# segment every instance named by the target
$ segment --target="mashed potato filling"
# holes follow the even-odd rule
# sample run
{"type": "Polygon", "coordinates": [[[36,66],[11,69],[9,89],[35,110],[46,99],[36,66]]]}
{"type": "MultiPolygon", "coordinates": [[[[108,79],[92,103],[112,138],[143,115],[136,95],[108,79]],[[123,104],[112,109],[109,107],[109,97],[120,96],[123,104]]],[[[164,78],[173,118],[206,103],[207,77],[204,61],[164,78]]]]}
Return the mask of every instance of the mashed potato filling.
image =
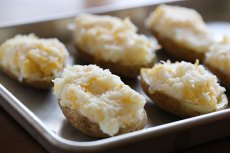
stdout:
{"type": "Polygon", "coordinates": [[[143,69],[143,74],[145,74],[145,79],[150,86],[148,92],[153,93],[156,91],[161,91],[174,98],[180,101],[183,101],[185,105],[194,108],[199,111],[203,112],[207,112],[215,110],[219,101],[220,95],[224,94],[225,88],[221,87],[217,81],[216,77],[205,69],[202,65],[198,65],[198,61],[194,64],[186,62],[180,62],[172,63],[168,62],[162,63],[156,65],[151,69],[143,69]]]}
{"type": "Polygon", "coordinates": [[[41,79],[51,79],[59,75],[62,71],[65,65],[68,56],[68,52],[65,47],[61,42],[56,39],[43,39],[39,38],[32,34],[28,35],[18,35],[13,38],[8,40],[0,46],[0,65],[11,72],[16,76],[18,76],[19,81],[23,79],[23,78],[36,80],[41,79]]]}
{"type": "Polygon", "coordinates": [[[206,53],[206,59],[205,57],[206,63],[207,63],[211,65],[211,66],[219,69],[225,73],[230,74],[230,43],[226,44],[221,44],[215,45],[211,47],[209,52],[206,53]]]}
{"type": "Polygon", "coordinates": [[[101,130],[108,135],[112,136],[118,132],[120,128],[123,128],[131,126],[141,120],[142,120],[143,107],[146,102],[143,96],[142,96],[128,86],[123,83],[118,76],[114,75],[108,70],[104,70],[94,65],[87,66],[74,66],[65,68],[61,78],[54,79],[54,93],[60,101],[61,106],[65,106],[69,107],[74,110],[78,111],[84,116],[88,118],[89,120],[99,124],[101,130]]]}
{"type": "Polygon", "coordinates": [[[156,40],[147,37],[143,35],[137,34],[137,29],[133,23],[127,18],[123,20],[116,17],[107,16],[87,15],[81,15],[75,18],[75,41],[79,49],[88,53],[94,56],[99,59],[112,62],[120,62],[126,65],[137,65],[148,64],[152,61],[155,56],[154,51],[159,48],[158,44],[157,44],[156,40]]]}
{"type": "Polygon", "coordinates": [[[211,35],[209,31],[200,14],[196,11],[195,10],[183,7],[176,6],[160,5],[150,14],[146,21],[146,27],[154,31],[158,32],[161,36],[166,37],[173,40],[181,45],[197,51],[200,52],[204,52],[208,51],[208,47],[213,43],[215,42],[214,38],[211,35]]]}

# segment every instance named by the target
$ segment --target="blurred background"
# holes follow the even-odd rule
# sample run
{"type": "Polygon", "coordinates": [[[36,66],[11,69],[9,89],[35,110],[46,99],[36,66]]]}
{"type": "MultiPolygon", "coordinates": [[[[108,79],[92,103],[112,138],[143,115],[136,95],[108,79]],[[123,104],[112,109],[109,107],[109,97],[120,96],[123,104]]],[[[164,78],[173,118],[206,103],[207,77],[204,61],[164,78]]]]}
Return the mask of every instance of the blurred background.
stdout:
{"type": "MultiPolygon", "coordinates": [[[[51,16],[65,14],[70,14],[77,11],[87,8],[103,6],[108,5],[124,5],[143,2],[148,0],[58,0],[6,0],[0,0],[0,23],[5,23],[13,21],[21,21],[34,19],[38,19],[45,16],[51,16]]],[[[158,0],[152,0],[155,1],[160,1],[158,0]]]]}

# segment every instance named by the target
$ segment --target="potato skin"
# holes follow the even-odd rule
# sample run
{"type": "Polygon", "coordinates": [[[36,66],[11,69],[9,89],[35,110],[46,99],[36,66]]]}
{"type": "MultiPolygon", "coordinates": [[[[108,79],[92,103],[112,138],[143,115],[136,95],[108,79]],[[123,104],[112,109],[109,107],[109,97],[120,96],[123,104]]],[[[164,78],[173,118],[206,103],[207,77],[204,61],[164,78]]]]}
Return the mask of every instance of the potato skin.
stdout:
{"type": "MultiPolygon", "coordinates": [[[[89,119],[80,114],[80,112],[72,109],[66,106],[61,106],[60,101],[59,99],[59,105],[64,115],[71,125],[77,129],[78,130],[86,135],[97,138],[101,138],[110,137],[109,135],[102,132],[98,124],[89,120],[89,119]]],[[[143,111],[143,119],[132,125],[131,127],[121,128],[117,134],[114,135],[119,135],[130,132],[140,130],[144,128],[147,122],[147,118],[146,111],[143,111]]]]}
{"type": "Polygon", "coordinates": [[[95,64],[105,69],[110,69],[112,73],[116,74],[120,76],[130,78],[134,78],[138,76],[140,72],[140,68],[144,68],[142,67],[148,68],[153,66],[157,60],[156,55],[155,57],[152,61],[151,63],[144,65],[124,65],[120,63],[115,63],[96,58],[95,56],[91,55],[84,51],[83,51],[77,47],[78,58],[84,63],[82,64],[95,64]]]}
{"type": "Polygon", "coordinates": [[[217,76],[220,80],[221,84],[223,84],[223,86],[229,89],[230,89],[230,75],[226,74],[224,71],[220,70],[219,69],[214,67],[205,60],[205,64],[211,72],[217,76]]]}
{"type": "MultiPolygon", "coordinates": [[[[199,112],[191,109],[182,104],[184,103],[168,95],[161,91],[155,91],[153,94],[149,93],[149,86],[145,80],[144,79],[142,75],[141,76],[141,85],[143,90],[154,103],[160,108],[170,113],[180,117],[183,118],[193,117],[196,116],[204,114],[204,113],[199,112]]],[[[227,104],[222,108],[218,110],[221,110],[227,108],[227,104]]],[[[225,98],[227,98],[225,94],[221,95],[225,98]]],[[[209,112],[208,112],[206,113],[211,113],[209,112]]],[[[216,111],[218,111],[217,109],[216,111]]]]}
{"type": "Polygon", "coordinates": [[[32,87],[37,89],[41,89],[45,90],[50,89],[53,85],[53,84],[52,80],[32,80],[24,78],[23,79],[22,81],[19,81],[17,76],[14,74],[9,70],[1,66],[0,67],[0,68],[2,71],[3,72],[11,78],[15,80],[24,85],[32,87]]]}
{"type": "Polygon", "coordinates": [[[173,40],[169,38],[163,36],[158,32],[157,32],[154,30],[152,30],[153,35],[157,38],[158,42],[162,45],[164,51],[170,55],[174,57],[178,60],[183,60],[193,62],[195,62],[197,58],[198,59],[201,61],[205,60],[204,59],[205,53],[200,53],[192,49],[190,49],[186,47],[179,44],[173,40]]]}

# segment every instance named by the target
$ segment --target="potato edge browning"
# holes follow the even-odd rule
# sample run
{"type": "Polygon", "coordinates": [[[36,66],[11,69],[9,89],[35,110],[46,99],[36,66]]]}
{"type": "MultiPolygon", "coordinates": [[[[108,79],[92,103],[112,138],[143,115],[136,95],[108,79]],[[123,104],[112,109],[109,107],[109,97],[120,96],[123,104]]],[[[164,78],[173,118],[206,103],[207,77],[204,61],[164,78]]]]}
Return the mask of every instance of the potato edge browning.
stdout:
{"type": "MultiPolygon", "coordinates": [[[[141,85],[143,90],[148,97],[160,108],[170,113],[180,117],[185,118],[192,117],[209,113],[212,113],[210,112],[204,113],[196,111],[187,107],[181,102],[178,100],[168,95],[161,91],[155,91],[152,95],[149,91],[149,86],[145,80],[142,74],[141,75],[141,85]]],[[[226,108],[227,108],[228,101],[226,96],[227,95],[223,94],[221,95],[220,96],[220,102],[217,103],[221,104],[222,102],[222,106],[214,111],[213,112],[225,109],[226,108]]]]}
{"type": "Polygon", "coordinates": [[[46,90],[50,89],[53,85],[53,84],[52,80],[32,80],[24,78],[23,77],[22,81],[19,80],[17,76],[7,69],[0,65],[0,67],[1,71],[11,78],[12,79],[13,79],[20,83],[21,84],[25,85],[26,86],[32,87],[38,89],[46,90]]]}
{"type": "MultiPolygon", "coordinates": [[[[101,138],[112,137],[107,134],[103,133],[98,124],[89,120],[88,118],[81,115],[79,111],[75,110],[73,110],[70,108],[66,106],[61,106],[60,102],[60,98],[58,101],[58,102],[61,109],[68,122],[75,128],[84,134],[90,136],[90,137],[101,138]]],[[[118,133],[113,136],[124,134],[127,133],[144,129],[145,126],[147,122],[147,115],[145,110],[144,109],[142,116],[142,120],[140,120],[136,123],[131,126],[132,127],[120,128],[118,133]]]]}
{"type": "Polygon", "coordinates": [[[153,30],[151,30],[153,34],[157,39],[159,43],[162,47],[165,52],[179,60],[183,60],[193,62],[195,62],[197,58],[198,59],[201,61],[205,60],[204,59],[204,54],[206,53],[200,53],[194,50],[188,48],[179,44],[173,40],[169,38],[162,36],[157,31],[153,30]]]}
{"type": "Polygon", "coordinates": [[[95,64],[105,69],[110,69],[111,72],[120,76],[130,78],[134,78],[138,76],[141,68],[145,67],[146,68],[152,67],[156,62],[157,60],[156,55],[151,62],[151,63],[143,65],[125,65],[118,63],[120,62],[115,63],[96,58],[95,56],[91,55],[86,52],[82,50],[77,47],[76,46],[77,50],[78,58],[85,64],[95,64]]]}

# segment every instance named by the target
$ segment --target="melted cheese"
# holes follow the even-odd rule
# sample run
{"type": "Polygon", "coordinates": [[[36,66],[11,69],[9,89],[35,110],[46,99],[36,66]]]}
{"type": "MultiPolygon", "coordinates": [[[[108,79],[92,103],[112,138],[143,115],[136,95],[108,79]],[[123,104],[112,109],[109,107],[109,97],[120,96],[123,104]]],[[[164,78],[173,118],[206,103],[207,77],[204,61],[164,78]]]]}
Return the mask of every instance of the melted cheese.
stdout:
{"type": "Polygon", "coordinates": [[[32,34],[28,35],[18,35],[13,38],[8,40],[0,46],[0,65],[10,71],[21,80],[24,78],[33,80],[46,79],[51,79],[59,75],[62,71],[65,65],[68,55],[68,53],[65,47],[61,42],[56,39],[41,39],[32,34]]]}
{"type": "Polygon", "coordinates": [[[137,34],[137,29],[133,23],[127,18],[123,20],[115,17],[107,16],[86,15],[82,15],[75,18],[75,41],[77,45],[81,50],[86,52],[94,56],[99,59],[112,62],[119,62],[126,65],[138,65],[147,64],[151,62],[155,56],[154,51],[160,48],[155,39],[151,39],[143,35],[137,34]]]}
{"type": "Polygon", "coordinates": [[[143,96],[140,95],[122,82],[118,76],[112,75],[109,70],[104,70],[94,65],[87,66],[74,66],[65,68],[61,78],[54,79],[54,93],[58,99],[61,99],[60,104],[63,106],[67,106],[74,110],[79,111],[82,115],[86,117],[90,120],[94,122],[99,124],[101,130],[111,136],[112,136],[118,132],[120,128],[124,128],[128,126],[132,126],[138,121],[142,119],[143,107],[146,102],[143,96]]]}
{"type": "Polygon", "coordinates": [[[200,14],[194,10],[188,8],[176,6],[160,5],[152,12],[146,20],[146,27],[154,31],[158,32],[161,36],[169,38],[183,46],[187,47],[194,50],[198,52],[204,52],[208,51],[208,47],[213,43],[215,42],[214,38],[210,33],[200,14]]]}

